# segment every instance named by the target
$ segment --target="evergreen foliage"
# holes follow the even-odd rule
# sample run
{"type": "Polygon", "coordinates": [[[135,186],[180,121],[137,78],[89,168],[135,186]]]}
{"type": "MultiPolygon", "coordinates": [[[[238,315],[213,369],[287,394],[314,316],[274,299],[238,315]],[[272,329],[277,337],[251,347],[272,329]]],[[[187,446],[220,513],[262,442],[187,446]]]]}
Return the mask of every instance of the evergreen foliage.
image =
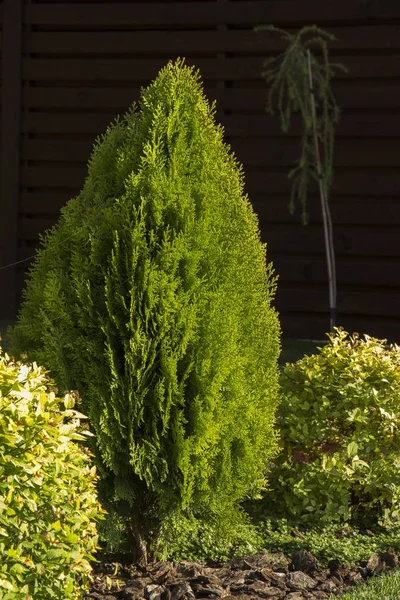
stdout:
{"type": "Polygon", "coordinates": [[[297,166],[290,171],[289,177],[293,179],[289,210],[294,213],[296,197],[300,202],[302,209],[302,219],[304,224],[308,223],[307,206],[307,196],[311,180],[318,181],[322,178],[327,199],[329,199],[333,175],[333,159],[335,126],[341,116],[331,88],[331,81],[337,69],[346,70],[344,66],[338,63],[330,63],[327,43],[337,38],[316,26],[306,26],[295,35],[274,26],[260,26],[256,30],[268,30],[280,33],[287,46],[284,52],[276,57],[272,57],[265,61],[263,76],[270,86],[268,96],[267,111],[273,114],[276,97],[283,131],[288,131],[293,114],[300,113],[302,126],[301,153],[297,166]],[[315,134],[323,150],[321,166],[316,155],[315,134]],[[310,90],[308,57],[311,48],[310,56],[313,84],[310,90]],[[316,121],[313,120],[311,94],[313,94],[316,107],[316,121]]]}
{"type": "Polygon", "coordinates": [[[64,207],[59,223],[45,235],[28,281],[18,322],[11,334],[14,353],[24,353],[48,366],[60,389],[78,389],[96,436],[96,455],[102,480],[102,495],[132,518],[132,526],[141,554],[145,555],[144,543],[156,539],[166,521],[182,511],[202,519],[233,518],[239,514],[238,502],[263,486],[265,467],[275,452],[274,414],[277,403],[277,360],[279,352],[279,323],[271,304],[275,289],[275,278],[259,237],[257,219],[243,190],[243,171],[223,139],[223,129],[215,123],[215,109],[204,99],[199,74],[179,61],[167,65],[141,96],[140,108],[134,107],[111,125],[97,144],[89,163],[89,174],[81,193],[64,207]]]}

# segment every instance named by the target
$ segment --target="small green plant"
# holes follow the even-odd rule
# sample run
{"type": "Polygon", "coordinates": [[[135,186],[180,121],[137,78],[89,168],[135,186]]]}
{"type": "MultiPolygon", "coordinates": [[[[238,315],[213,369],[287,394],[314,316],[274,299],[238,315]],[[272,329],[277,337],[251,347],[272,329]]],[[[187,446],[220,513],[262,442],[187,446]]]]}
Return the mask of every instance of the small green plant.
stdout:
{"type": "Polygon", "coordinates": [[[203,523],[193,517],[179,515],[179,517],[171,517],[165,525],[166,534],[163,538],[159,548],[158,557],[162,560],[172,560],[176,561],[183,560],[221,560],[225,561],[237,556],[256,553],[262,546],[262,537],[259,533],[257,528],[242,518],[222,522],[217,519],[213,522],[203,523]]]}
{"type": "Polygon", "coordinates": [[[96,556],[101,560],[109,561],[110,560],[124,560],[131,558],[133,541],[131,532],[126,523],[126,518],[118,514],[109,507],[105,506],[107,512],[104,519],[100,521],[98,525],[99,543],[99,550],[96,556]]]}
{"type": "Polygon", "coordinates": [[[308,223],[307,200],[310,182],[315,180],[318,184],[322,179],[327,198],[329,198],[333,177],[333,160],[335,127],[340,117],[340,111],[331,88],[331,81],[335,74],[335,70],[346,70],[344,66],[338,63],[330,63],[329,56],[328,43],[336,40],[335,36],[315,26],[308,26],[293,34],[271,25],[257,27],[258,31],[264,30],[279,33],[287,46],[284,52],[265,61],[262,75],[269,86],[267,109],[269,113],[274,114],[275,97],[283,131],[288,132],[293,115],[298,113],[301,117],[302,129],[301,156],[296,167],[290,172],[289,177],[293,179],[291,194],[290,211],[294,213],[296,200],[300,200],[302,211],[302,219],[304,224],[308,223]],[[319,157],[319,146],[324,151],[319,157]],[[314,143],[317,136],[318,146],[314,143]],[[313,97],[314,101],[315,115],[313,109],[313,97]]]}
{"type": "Polygon", "coordinates": [[[60,389],[78,389],[96,435],[96,456],[101,478],[102,499],[107,499],[129,523],[136,542],[136,559],[146,563],[148,548],[155,551],[160,534],[167,536],[164,524],[180,513],[205,521],[241,519],[240,501],[264,485],[265,467],[276,451],[274,416],[278,397],[279,322],[271,304],[275,290],[275,278],[260,239],[257,219],[243,190],[243,171],[223,139],[223,129],[215,123],[215,109],[205,100],[199,74],[179,61],[169,64],[142,94],[139,111],[135,107],[109,128],[97,146],[89,163],[89,176],[79,197],[67,203],[57,226],[46,235],[29,279],[21,312],[12,336],[13,352],[27,352],[29,357],[47,364],[60,389]]]}
{"type": "Polygon", "coordinates": [[[367,526],[397,526],[400,521],[400,348],[368,336],[361,338],[356,334],[350,337],[343,330],[336,330],[335,334],[329,336],[329,343],[315,355],[306,356],[295,364],[287,365],[281,377],[282,401],[278,415],[282,449],[269,474],[270,490],[266,495],[266,501],[285,517],[289,515],[303,522],[316,522],[349,521],[367,526]]]}
{"type": "Polygon", "coordinates": [[[280,519],[266,519],[259,521],[257,526],[258,534],[262,541],[258,546],[258,550],[275,553],[282,552],[289,557],[294,551],[302,549],[310,551],[317,559],[320,566],[325,568],[331,565],[341,564],[346,565],[355,565],[362,561],[368,560],[372,554],[390,550],[396,552],[400,551],[399,529],[388,532],[383,530],[367,531],[341,523],[324,525],[320,523],[314,525],[306,524],[300,524],[293,518],[291,522],[284,518],[280,519]]]}
{"type": "Polygon", "coordinates": [[[44,371],[35,365],[29,366],[14,362],[0,351],[0,596],[4,600],[48,600],[52,599],[75,600],[81,598],[91,573],[90,561],[97,546],[96,521],[103,516],[95,491],[96,476],[87,450],[75,441],[83,441],[89,433],[80,427],[80,420],[85,417],[74,409],[73,395],[67,395],[64,400],[65,410],[61,410],[60,399],[51,391],[44,371]]]}
{"type": "Polygon", "coordinates": [[[303,224],[308,223],[307,200],[311,181],[318,182],[323,221],[329,285],[330,313],[330,326],[331,332],[336,324],[336,271],[332,224],[329,201],[333,177],[334,133],[340,114],[331,86],[331,82],[336,70],[347,70],[343,65],[329,62],[328,42],[336,40],[334,36],[315,26],[306,26],[297,33],[293,34],[272,25],[256,27],[257,31],[266,30],[279,33],[287,46],[283,53],[264,62],[265,70],[262,75],[270,86],[268,97],[267,111],[274,114],[274,102],[276,95],[283,132],[288,131],[293,114],[300,114],[302,127],[301,153],[297,166],[290,171],[289,176],[292,180],[291,197],[289,206],[290,212],[294,212],[296,198],[301,202],[303,224]]]}

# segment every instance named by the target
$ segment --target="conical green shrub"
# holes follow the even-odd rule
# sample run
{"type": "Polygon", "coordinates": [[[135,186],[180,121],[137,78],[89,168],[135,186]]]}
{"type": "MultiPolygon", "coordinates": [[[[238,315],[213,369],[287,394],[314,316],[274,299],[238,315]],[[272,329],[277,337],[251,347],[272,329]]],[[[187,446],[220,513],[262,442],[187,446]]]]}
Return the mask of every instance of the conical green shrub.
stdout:
{"type": "Polygon", "coordinates": [[[202,517],[237,514],[239,501],[263,486],[265,469],[276,449],[274,417],[278,397],[277,384],[280,328],[272,303],[276,283],[259,236],[258,221],[243,190],[243,171],[223,139],[223,129],[215,123],[214,110],[205,99],[198,73],[179,61],[168,64],[142,93],[139,110],[134,106],[121,120],[117,120],[97,143],[90,161],[88,178],[80,195],[65,206],[57,226],[45,235],[27,284],[18,321],[12,333],[13,350],[47,366],[61,389],[78,389],[96,437],[96,453],[102,479],[114,501],[132,513],[136,542],[147,542],[157,535],[167,516],[185,510],[202,517]]]}

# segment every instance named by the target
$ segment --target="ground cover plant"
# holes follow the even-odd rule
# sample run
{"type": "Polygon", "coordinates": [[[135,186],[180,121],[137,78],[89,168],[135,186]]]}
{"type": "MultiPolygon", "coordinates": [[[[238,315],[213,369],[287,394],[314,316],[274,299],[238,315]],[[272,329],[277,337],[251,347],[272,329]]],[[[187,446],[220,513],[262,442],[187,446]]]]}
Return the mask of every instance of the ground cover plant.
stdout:
{"type": "Polygon", "coordinates": [[[94,450],[101,477],[100,493],[107,508],[114,507],[129,526],[136,541],[136,559],[146,562],[148,548],[155,550],[167,526],[181,516],[214,524],[228,538],[245,517],[238,503],[264,485],[265,468],[277,450],[273,418],[278,400],[279,323],[272,305],[276,282],[260,240],[257,219],[243,190],[243,173],[215,122],[214,110],[205,99],[198,73],[179,61],[168,65],[142,94],[140,104],[110,126],[97,145],[90,160],[88,177],[80,195],[67,204],[56,227],[46,234],[28,281],[18,322],[11,335],[12,352],[46,364],[60,389],[78,389],[96,439],[94,450]]]}
{"type": "MultiPolygon", "coordinates": [[[[264,521],[245,526],[238,530],[236,539],[228,544],[222,539],[217,541],[213,530],[195,522],[180,520],[170,531],[171,540],[159,552],[159,559],[179,561],[184,560],[226,561],[246,555],[251,555],[258,552],[273,553],[282,553],[289,558],[295,551],[306,550],[313,554],[322,568],[334,565],[355,565],[367,560],[375,553],[383,553],[389,549],[400,555],[400,538],[398,529],[387,531],[382,529],[373,531],[352,527],[347,524],[303,527],[294,521],[290,522],[285,519],[267,519],[264,521]]],[[[119,557],[124,560],[123,554],[119,557]]]]}
{"type": "Polygon", "coordinates": [[[353,527],[346,523],[323,525],[310,525],[306,527],[298,522],[285,519],[266,519],[263,523],[259,523],[257,527],[258,535],[257,549],[273,553],[282,552],[287,556],[291,556],[295,551],[306,550],[312,553],[317,558],[319,565],[325,568],[334,565],[356,565],[361,562],[366,561],[375,553],[381,553],[390,550],[400,555],[400,542],[399,529],[386,530],[382,529],[374,531],[353,527]]]}
{"type": "Polygon", "coordinates": [[[90,563],[97,548],[96,521],[102,517],[102,510],[97,500],[95,471],[89,453],[78,445],[76,440],[84,440],[87,433],[80,425],[83,415],[73,409],[74,401],[70,395],[64,399],[64,410],[61,401],[49,388],[49,382],[43,370],[34,365],[29,366],[14,362],[0,350],[0,596],[2,600],[48,600],[52,599],[77,600],[86,588],[91,571],[90,563]]]}

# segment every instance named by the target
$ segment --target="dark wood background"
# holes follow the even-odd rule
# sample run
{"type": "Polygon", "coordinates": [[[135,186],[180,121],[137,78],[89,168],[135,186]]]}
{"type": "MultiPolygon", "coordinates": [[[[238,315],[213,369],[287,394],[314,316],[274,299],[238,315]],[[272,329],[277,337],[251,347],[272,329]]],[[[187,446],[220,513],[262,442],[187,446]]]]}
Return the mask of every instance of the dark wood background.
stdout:
{"type": "Polygon", "coordinates": [[[280,279],[276,303],[280,313],[284,337],[322,338],[328,327],[328,292],[320,209],[317,189],[311,191],[309,206],[311,221],[307,227],[301,226],[299,210],[292,218],[288,211],[288,173],[298,154],[298,123],[285,135],[280,132],[279,117],[265,114],[267,87],[261,76],[263,60],[283,49],[278,37],[267,32],[254,32],[255,25],[271,23],[294,31],[305,24],[318,24],[337,36],[338,41],[331,45],[331,56],[348,67],[349,73],[338,76],[333,87],[343,115],[337,130],[334,188],[332,202],[338,277],[338,322],[349,330],[400,341],[400,0],[229,0],[177,1],[3,0],[0,4],[2,16],[1,101],[0,267],[22,260],[18,265],[0,270],[0,319],[14,319],[28,263],[38,244],[38,234],[54,224],[64,203],[77,194],[85,179],[87,163],[94,140],[117,114],[123,113],[167,61],[180,56],[200,68],[208,97],[218,101],[218,119],[225,125],[227,138],[245,168],[248,192],[259,218],[262,236],[280,279]]]}

